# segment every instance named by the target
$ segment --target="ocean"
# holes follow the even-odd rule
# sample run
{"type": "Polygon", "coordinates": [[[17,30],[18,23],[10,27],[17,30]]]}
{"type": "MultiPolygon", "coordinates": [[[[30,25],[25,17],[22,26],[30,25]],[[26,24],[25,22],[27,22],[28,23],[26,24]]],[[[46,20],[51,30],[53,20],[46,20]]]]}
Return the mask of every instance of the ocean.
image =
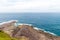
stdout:
{"type": "Polygon", "coordinates": [[[43,30],[56,34],[58,36],[60,36],[60,14],[58,13],[0,13],[0,23],[11,20],[18,20],[18,23],[22,23],[31,24],[36,27],[41,29],[45,29],[43,30]]]}

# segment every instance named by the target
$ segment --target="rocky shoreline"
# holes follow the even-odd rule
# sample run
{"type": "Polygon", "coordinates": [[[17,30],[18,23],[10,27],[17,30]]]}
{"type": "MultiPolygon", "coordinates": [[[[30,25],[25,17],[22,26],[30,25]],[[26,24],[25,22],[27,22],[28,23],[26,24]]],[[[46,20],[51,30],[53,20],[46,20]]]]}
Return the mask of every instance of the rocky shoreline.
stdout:
{"type": "Polygon", "coordinates": [[[11,36],[9,37],[19,38],[17,39],[24,38],[24,40],[60,40],[60,37],[58,36],[53,35],[45,32],[41,30],[37,30],[33,28],[34,27],[30,25],[30,26],[26,24],[25,26],[25,24],[19,25],[16,27],[15,25],[16,21],[11,21],[0,25],[0,30],[1,30],[8,34],[9,35],[11,36]]]}

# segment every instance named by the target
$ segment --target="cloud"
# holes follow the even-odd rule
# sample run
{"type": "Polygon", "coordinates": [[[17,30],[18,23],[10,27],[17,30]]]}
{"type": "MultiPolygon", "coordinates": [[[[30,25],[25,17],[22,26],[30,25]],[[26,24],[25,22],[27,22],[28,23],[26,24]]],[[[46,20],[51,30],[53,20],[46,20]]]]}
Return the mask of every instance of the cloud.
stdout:
{"type": "Polygon", "coordinates": [[[58,0],[0,0],[0,12],[59,12],[60,10],[60,1],[58,0]]]}

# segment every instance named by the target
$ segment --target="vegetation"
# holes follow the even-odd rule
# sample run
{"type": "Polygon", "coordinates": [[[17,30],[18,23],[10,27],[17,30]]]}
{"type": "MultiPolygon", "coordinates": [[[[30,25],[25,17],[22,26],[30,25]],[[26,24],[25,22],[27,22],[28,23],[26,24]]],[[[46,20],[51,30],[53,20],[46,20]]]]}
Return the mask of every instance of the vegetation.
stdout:
{"type": "Polygon", "coordinates": [[[18,40],[16,38],[12,38],[7,34],[2,31],[0,31],[0,40],[18,40]]]}
{"type": "Polygon", "coordinates": [[[15,38],[12,38],[7,34],[0,30],[0,40],[25,40],[25,38],[24,37],[19,39],[15,38]]]}

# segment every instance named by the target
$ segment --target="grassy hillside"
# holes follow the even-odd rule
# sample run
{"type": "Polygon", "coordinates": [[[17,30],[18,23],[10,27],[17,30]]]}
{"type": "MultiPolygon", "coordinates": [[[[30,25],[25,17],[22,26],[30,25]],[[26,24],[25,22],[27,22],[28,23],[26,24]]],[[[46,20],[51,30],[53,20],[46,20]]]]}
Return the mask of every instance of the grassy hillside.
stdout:
{"type": "Polygon", "coordinates": [[[23,37],[19,39],[13,38],[12,38],[7,34],[2,31],[0,31],[0,40],[27,40],[23,37]]]}
{"type": "Polygon", "coordinates": [[[18,40],[14,38],[12,38],[7,34],[2,31],[0,31],[0,40],[18,40]]]}

